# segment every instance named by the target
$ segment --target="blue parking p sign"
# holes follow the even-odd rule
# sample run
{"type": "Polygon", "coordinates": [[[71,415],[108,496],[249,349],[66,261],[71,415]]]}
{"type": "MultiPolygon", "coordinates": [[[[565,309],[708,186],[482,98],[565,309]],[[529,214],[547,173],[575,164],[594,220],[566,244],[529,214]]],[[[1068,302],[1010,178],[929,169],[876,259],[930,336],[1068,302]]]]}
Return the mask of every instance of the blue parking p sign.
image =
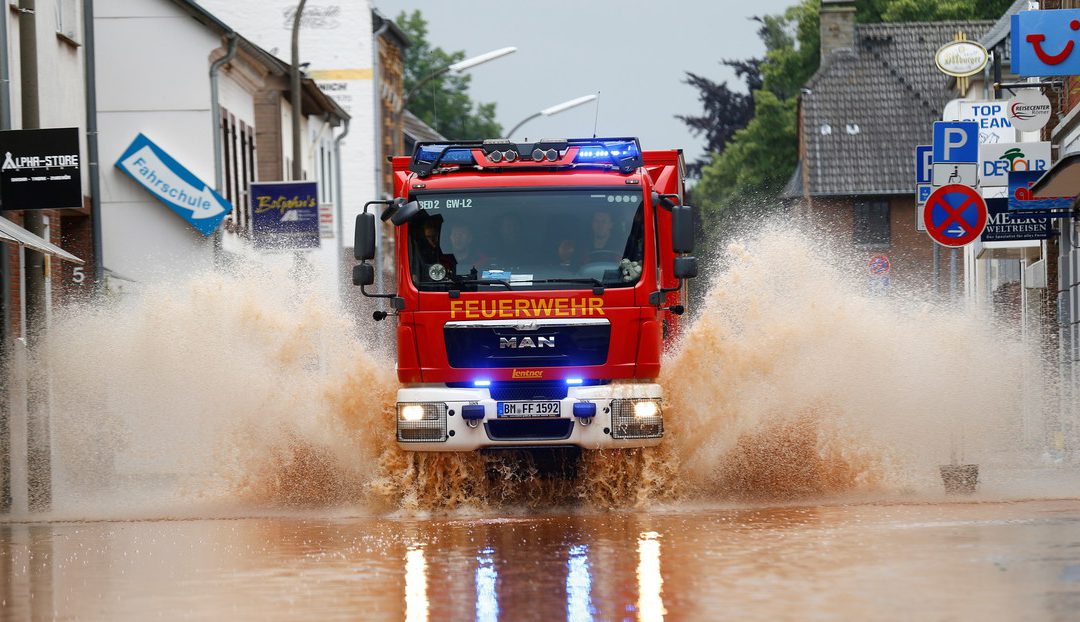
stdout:
{"type": "Polygon", "coordinates": [[[932,158],[933,146],[916,146],[916,184],[931,184],[932,158]]]}
{"type": "Polygon", "coordinates": [[[978,155],[979,135],[978,124],[974,122],[952,122],[940,121],[934,123],[933,153],[932,157],[934,164],[943,163],[957,164],[962,163],[975,163],[979,161],[978,155]]]}

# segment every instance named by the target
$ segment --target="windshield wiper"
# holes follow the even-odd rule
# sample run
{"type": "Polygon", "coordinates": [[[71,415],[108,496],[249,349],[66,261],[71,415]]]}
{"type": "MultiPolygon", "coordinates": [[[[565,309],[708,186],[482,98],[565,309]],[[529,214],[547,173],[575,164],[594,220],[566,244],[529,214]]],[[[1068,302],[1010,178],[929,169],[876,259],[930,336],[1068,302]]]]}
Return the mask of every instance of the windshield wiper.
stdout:
{"type": "Polygon", "coordinates": [[[521,281],[521,283],[539,284],[540,283],[572,283],[589,284],[593,285],[593,291],[595,295],[599,295],[603,293],[605,286],[603,282],[595,278],[551,278],[549,279],[534,279],[526,281],[521,281]]]}
{"type": "Polygon", "coordinates": [[[460,278],[455,275],[451,277],[453,285],[449,290],[450,298],[456,298],[460,293],[460,285],[500,285],[504,287],[508,290],[512,290],[511,284],[505,280],[493,279],[469,278],[460,278]]]}

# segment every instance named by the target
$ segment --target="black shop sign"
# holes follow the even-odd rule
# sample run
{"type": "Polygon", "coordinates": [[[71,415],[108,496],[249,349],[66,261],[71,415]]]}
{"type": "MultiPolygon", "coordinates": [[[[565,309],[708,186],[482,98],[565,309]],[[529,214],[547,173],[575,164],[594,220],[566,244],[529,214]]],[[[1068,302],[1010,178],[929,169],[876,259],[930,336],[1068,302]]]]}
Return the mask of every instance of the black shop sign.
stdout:
{"type": "Polygon", "coordinates": [[[0,131],[0,209],[5,211],[43,209],[83,208],[83,196],[81,182],[81,163],[78,128],[55,128],[0,131]]]}

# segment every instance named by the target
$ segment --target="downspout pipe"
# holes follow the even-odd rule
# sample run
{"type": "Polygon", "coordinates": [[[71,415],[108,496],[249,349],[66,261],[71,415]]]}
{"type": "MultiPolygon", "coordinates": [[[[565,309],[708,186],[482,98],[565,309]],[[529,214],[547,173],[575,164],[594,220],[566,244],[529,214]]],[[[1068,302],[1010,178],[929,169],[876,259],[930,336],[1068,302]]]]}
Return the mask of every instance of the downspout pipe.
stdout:
{"type": "Polygon", "coordinates": [[[211,65],[209,72],[211,87],[211,111],[213,131],[212,140],[214,148],[215,188],[219,193],[223,192],[223,163],[219,93],[218,76],[221,68],[235,57],[238,40],[237,32],[231,31],[226,34],[227,44],[226,54],[211,65]]]}
{"type": "Polygon", "coordinates": [[[104,286],[103,229],[101,208],[99,152],[96,93],[96,73],[93,0],[84,0],[83,21],[84,43],[84,67],[86,98],[86,129],[88,156],[88,173],[90,192],[94,266],[94,286],[96,294],[102,293],[104,286]]]}
{"type": "Polygon", "coordinates": [[[389,29],[390,23],[385,17],[382,25],[374,32],[372,49],[374,109],[374,135],[376,141],[375,158],[375,189],[377,198],[384,198],[382,190],[383,168],[382,113],[381,78],[379,55],[379,42],[382,35],[389,29]]]}
{"type": "Polygon", "coordinates": [[[349,133],[350,123],[350,119],[346,118],[343,122],[343,130],[334,140],[335,196],[334,198],[336,206],[337,216],[337,233],[339,256],[340,257],[345,243],[342,239],[344,228],[343,223],[344,209],[343,211],[342,187],[341,143],[349,133]]]}
{"type": "MultiPolygon", "coordinates": [[[[372,44],[374,123],[373,134],[375,141],[375,164],[374,168],[375,178],[374,190],[376,198],[383,198],[384,194],[382,187],[384,154],[383,150],[382,103],[380,66],[379,57],[379,43],[382,36],[389,28],[391,22],[383,17],[383,24],[373,33],[372,44]]],[[[377,278],[377,293],[384,294],[383,263],[383,242],[380,227],[375,238],[376,242],[375,271],[377,278]]],[[[379,309],[383,310],[384,300],[379,298],[379,309]]],[[[396,147],[396,136],[393,143],[396,147]]],[[[392,153],[395,147],[391,148],[392,153]]]]}

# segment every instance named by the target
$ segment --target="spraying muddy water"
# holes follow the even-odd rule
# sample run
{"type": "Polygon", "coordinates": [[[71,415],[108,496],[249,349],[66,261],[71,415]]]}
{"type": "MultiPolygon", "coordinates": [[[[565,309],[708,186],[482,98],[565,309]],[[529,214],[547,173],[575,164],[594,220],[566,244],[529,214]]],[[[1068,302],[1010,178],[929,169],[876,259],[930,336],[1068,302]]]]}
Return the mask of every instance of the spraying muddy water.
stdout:
{"type": "Polygon", "coordinates": [[[1021,421],[1024,402],[1043,405],[1045,387],[1020,379],[1047,377],[1034,353],[975,312],[936,306],[917,295],[876,297],[866,292],[866,282],[841,268],[853,262],[794,232],[765,229],[730,246],[679,345],[669,354],[662,380],[667,397],[667,438],[658,449],[586,454],[573,481],[540,477],[526,459],[498,459],[472,454],[405,454],[395,447],[392,408],[397,385],[392,357],[370,336],[393,326],[362,321],[361,327],[326,294],[297,280],[286,266],[236,268],[146,287],[141,293],[63,312],[49,335],[47,359],[53,379],[54,509],[59,516],[139,515],[156,516],[207,512],[244,513],[258,508],[359,506],[380,510],[578,504],[600,507],[638,506],[675,499],[792,498],[806,495],[937,491],[937,467],[954,459],[981,462],[1003,476],[1036,458],[1043,444],[1041,419],[1021,421]]]}

